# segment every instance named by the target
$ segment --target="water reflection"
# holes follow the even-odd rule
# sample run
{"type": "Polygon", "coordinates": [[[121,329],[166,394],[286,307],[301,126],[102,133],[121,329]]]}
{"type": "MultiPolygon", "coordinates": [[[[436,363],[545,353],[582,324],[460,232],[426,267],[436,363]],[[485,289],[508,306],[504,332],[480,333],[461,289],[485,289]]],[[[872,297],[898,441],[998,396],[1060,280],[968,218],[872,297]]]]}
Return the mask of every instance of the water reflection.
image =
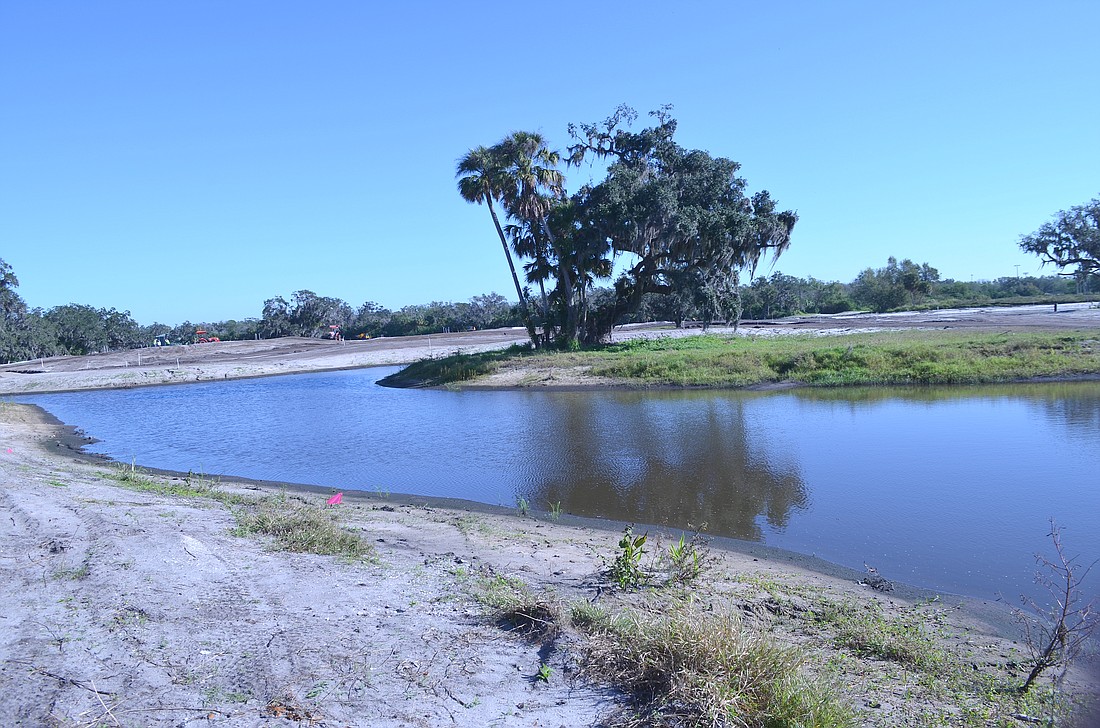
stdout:
{"type": "Polygon", "coordinates": [[[773,529],[784,529],[793,509],[806,507],[810,498],[796,463],[769,456],[767,441],[751,442],[744,397],[721,397],[712,393],[703,397],[687,395],[602,395],[580,394],[548,398],[536,415],[543,422],[556,423],[554,434],[539,446],[558,467],[541,469],[527,497],[534,503],[560,503],[567,512],[639,522],[705,528],[710,532],[747,540],[762,540],[761,515],[773,529]]]}
{"type": "Polygon", "coordinates": [[[810,402],[828,402],[845,406],[850,412],[856,412],[870,405],[900,400],[907,402],[928,404],[978,400],[991,401],[1010,399],[1032,407],[1038,415],[1053,425],[1064,427],[1068,436],[1085,440],[1100,448],[1100,382],[1093,380],[1055,382],[998,384],[974,386],[936,387],[861,387],[826,389],[800,389],[792,392],[798,399],[810,402]]]}

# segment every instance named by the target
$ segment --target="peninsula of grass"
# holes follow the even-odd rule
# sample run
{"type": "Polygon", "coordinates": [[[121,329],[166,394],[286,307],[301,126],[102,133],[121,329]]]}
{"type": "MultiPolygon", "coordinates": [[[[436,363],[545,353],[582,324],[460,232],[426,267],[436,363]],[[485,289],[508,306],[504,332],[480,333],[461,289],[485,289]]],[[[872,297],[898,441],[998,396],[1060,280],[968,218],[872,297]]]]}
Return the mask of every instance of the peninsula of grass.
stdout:
{"type": "Polygon", "coordinates": [[[388,386],[440,386],[469,383],[494,374],[511,372],[510,386],[540,385],[555,379],[557,383],[590,382],[627,387],[739,388],[787,383],[814,386],[983,384],[1030,380],[1100,376],[1100,331],[1043,333],[1015,332],[994,333],[914,330],[843,335],[763,337],[706,335],[635,340],[574,351],[534,351],[517,347],[504,351],[459,355],[419,362],[381,381],[388,386]]]}

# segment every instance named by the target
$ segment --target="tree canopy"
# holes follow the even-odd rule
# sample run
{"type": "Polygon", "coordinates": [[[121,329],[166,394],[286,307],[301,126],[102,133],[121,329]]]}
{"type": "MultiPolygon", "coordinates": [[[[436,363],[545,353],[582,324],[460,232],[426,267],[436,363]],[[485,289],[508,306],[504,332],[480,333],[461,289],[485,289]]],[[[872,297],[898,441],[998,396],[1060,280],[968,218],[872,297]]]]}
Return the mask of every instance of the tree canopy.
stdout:
{"type": "Polygon", "coordinates": [[[1092,274],[1100,273],[1100,198],[1095,198],[1083,205],[1073,207],[1066,211],[1059,211],[1050,222],[1045,223],[1037,230],[1029,235],[1022,236],[1019,245],[1022,250],[1039,256],[1043,265],[1051,263],[1060,269],[1060,275],[1074,276],[1080,285],[1092,274]]]}
{"type": "Polygon", "coordinates": [[[528,290],[515,279],[522,306],[534,320],[528,329],[536,346],[553,342],[565,346],[604,338],[618,319],[639,309],[646,294],[691,296],[708,318],[739,319],[739,272],[754,269],[765,256],[778,257],[788,246],[797,215],[792,211],[780,212],[766,190],[749,195],[736,162],[679,146],[674,140],[677,124],[667,107],[651,113],[656,125],[634,133],[628,129],[638,114],[623,105],[602,123],[571,125],[567,165],[579,165],[592,158],[609,162],[605,179],[567,196],[564,176],[557,168],[563,155],[550,149],[540,135],[517,131],[492,147],[475,147],[458,163],[459,193],[470,202],[499,203],[512,223],[502,228],[493,216],[513,272],[512,255],[522,259],[527,283],[539,286],[539,304],[533,308],[528,290]],[[598,281],[609,281],[620,255],[625,268],[614,284],[614,295],[591,298],[598,281]]]}
{"type": "Polygon", "coordinates": [[[863,271],[852,284],[852,296],[855,301],[878,312],[883,312],[900,308],[906,304],[919,304],[932,289],[933,284],[939,281],[939,271],[926,263],[919,265],[906,258],[899,263],[892,255],[884,268],[874,269],[868,268],[863,271]]]}

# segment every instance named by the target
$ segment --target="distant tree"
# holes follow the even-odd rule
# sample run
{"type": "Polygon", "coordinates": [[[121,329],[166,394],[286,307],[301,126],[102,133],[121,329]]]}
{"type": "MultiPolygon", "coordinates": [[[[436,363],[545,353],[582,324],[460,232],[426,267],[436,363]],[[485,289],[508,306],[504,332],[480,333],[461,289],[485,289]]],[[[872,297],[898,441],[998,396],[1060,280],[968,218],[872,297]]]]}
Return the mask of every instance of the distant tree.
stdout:
{"type": "Polygon", "coordinates": [[[168,330],[167,335],[170,341],[174,344],[188,344],[193,342],[195,338],[195,331],[204,328],[187,320],[168,330]]]}
{"type": "Polygon", "coordinates": [[[354,319],[354,313],[349,305],[337,298],[319,296],[310,290],[300,290],[293,293],[290,311],[290,319],[293,325],[293,335],[318,338],[323,335],[334,325],[344,328],[354,319]]]}
{"type": "Polygon", "coordinates": [[[469,309],[471,324],[479,329],[485,329],[496,328],[508,325],[511,315],[512,307],[505,297],[494,292],[489,294],[476,296],[470,299],[469,309]]]}
{"type": "Polygon", "coordinates": [[[866,268],[851,285],[852,295],[856,302],[879,312],[883,312],[903,307],[907,303],[917,303],[930,291],[933,283],[939,279],[939,271],[925,263],[920,266],[907,258],[900,263],[891,255],[885,268],[876,269],[866,268]]]}
{"type": "Polygon", "coordinates": [[[1059,275],[1073,276],[1078,283],[1077,292],[1082,292],[1083,285],[1091,274],[1100,274],[1100,197],[1086,203],[1057,213],[1052,221],[1045,223],[1034,233],[1021,237],[1019,247],[1026,252],[1039,256],[1043,265],[1050,263],[1060,268],[1059,275]],[[1062,272],[1067,268],[1073,268],[1067,272],[1062,272]]]}
{"type": "Polygon", "coordinates": [[[10,265],[0,258],[0,359],[5,363],[24,359],[24,347],[19,335],[27,310],[25,303],[15,290],[20,284],[10,265]]]}
{"type": "Polygon", "coordinates": [[[281,296],[276,296],[264,301],[260,326],[260,335],[264,338],[275,338],[292,335],[293,329],[290,307],[287,301],[281,296]]]}
{"type": "Polygon", "coordinates": [[[238,320],[231,319],[215,324],[211,324],[209,330],[215,331],[217,336],[223,340],[241,340],[252,339],[257,337],[260,321],[253,318],[248,319],[238,320]]]}
{"type": "Polygon", "coordinates": [[[118,312],[114,308],[99,310],[101,318],[106,345],[109,350],[118,350],[139,347],[144,343],[144,339],[141,335],[141,329],[131,316],[129,311],[118,312]]]}
{"type": "Polygon", "coordinates": [[[57,340],[62,349],[70,354],[81,355],[104,351],[108,348],[108,340],[101,311],[91,306],[79,304],[69,304],[51,308],[44,314],[54,327],[57,340]]]}
{"type": "Polygon", "coordinates": [[[7,363],[62,353],[58,346],[54,329],[52,323],[44,319],[40,310],[30,310],[16,291],[19,281],[10,265],[0,258],[0,363],[7,363]]]}
{"type": "Polygon", "coordinates": [[[374,337],[381,336],[386,325],[392,317],[392,313],[387,309],[374,301],[367,301],[355,310],[352,320],[344,334],[349,338],[355,338],[360,335],[374,337]]]}

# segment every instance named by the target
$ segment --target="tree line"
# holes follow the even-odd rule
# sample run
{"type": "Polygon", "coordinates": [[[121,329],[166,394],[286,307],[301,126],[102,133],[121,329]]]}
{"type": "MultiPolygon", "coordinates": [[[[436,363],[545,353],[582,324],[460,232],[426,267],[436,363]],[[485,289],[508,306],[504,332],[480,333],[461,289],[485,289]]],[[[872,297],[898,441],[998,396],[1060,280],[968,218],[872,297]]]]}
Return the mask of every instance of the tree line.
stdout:
{"type": "MultiPolygon", "coordinates": [[[[356,308],[338,298],[320,296],[309,290],[295,291],[288,299],[278,295],[264,301],[261,317],[236,320],[141,325],[126,311],[71,303],[44,310],[28,308],[16,291],[19,281],[9,265],[0,258],[0,363],[67,354],[78,355],[151,346],[158,338],[176,345],[194,343],[197,329],[227,341],[287,336],[322,337],[336,325],[347,339],[526,326],[522,305],[496,293],[475,296],[466,302],[431,302],[391,310],[369,300],[356,308]]],[[[867,268],[849,284],[778,273],[757,276],[739,292],[745,319],[773,319],[792,315],[867,310],[882,312],[903,309],[983,305],[998,301],[1023,302],[1053,296],[1068,298],[1078,294],[1100,293],[1100,275],[1003,277],[993,280],[971,281],[942,280],[936,268],[890,257],[883,268],[867,268]]],[[[710,324],[712,312],[690,295],[645,294],[635,309],[615,319],[614,325],[668,320],[681,327],[690,323],[710,324]]],[[[598,306],[618,295],[612,287],[593,287],[587,294],[598,306]]]]}
{"type": "Polygon", "coordinates": [[[10,266],[0,258],[0,364],[59,355],[81,355],[151,346],[158,340],[171,344],[194,344],[197,330],[226,341],[291,336],[322,338],[337,325],[345,338],[416,335],[444,331],[460,331],[523,325],[515,304],[495,293],[475,296],[466,302],[436,302],[406,306],[392,311],[370,300],[355,308],[340,299],[320,296],[309,290],[296,291],[287,299],[279,295],[265,301],[259,318],[205,322],[186,321],[173,325],[158,323],[140,325],[128,312],[73,303],[45,309],[29,308],[17,293],[18,280],[10,266]]]}

